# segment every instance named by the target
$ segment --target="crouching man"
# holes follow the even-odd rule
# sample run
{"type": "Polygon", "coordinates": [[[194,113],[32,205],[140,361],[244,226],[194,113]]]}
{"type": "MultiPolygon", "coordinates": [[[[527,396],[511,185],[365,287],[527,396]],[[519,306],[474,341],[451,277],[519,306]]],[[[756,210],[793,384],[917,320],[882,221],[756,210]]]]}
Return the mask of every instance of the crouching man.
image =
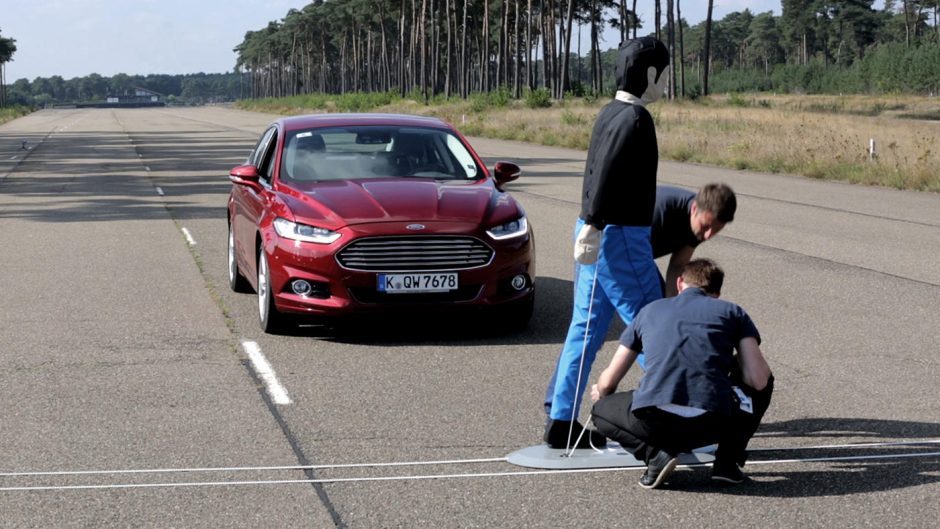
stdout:
{"type": "Polygon", "coordinates": [[[661,485],[676,466],[678,454],[711,444],[718,444],[712,471],[712,480],[727,483],[740,483],[745,479],[742,470],[746,457],[746,448],[770,402],[774,379],[759,347],[760,335],[747,313],[736,304],[718,299],[725,274],[712,260],[695,259],[686,264],[677,280],[678,296],[652,302],[643,308],[621,336],[620,346],[592,389],[593,421],[598,431],[619,444],[649,466],[638,484],[645,488],[655,488],[661,485]],[[636,390],[613,393],[636,359],[640,350],[646,354],[646,369],[636,390]]]}

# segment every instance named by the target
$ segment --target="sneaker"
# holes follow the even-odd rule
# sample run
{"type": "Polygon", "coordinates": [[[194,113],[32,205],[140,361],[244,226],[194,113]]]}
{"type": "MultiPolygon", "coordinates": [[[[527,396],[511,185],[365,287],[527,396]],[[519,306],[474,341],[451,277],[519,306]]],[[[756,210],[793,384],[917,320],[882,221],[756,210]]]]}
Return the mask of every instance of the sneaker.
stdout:
{"type": "Polygon", "coordinates": [[[647,469],[639,481],[640,486],[647,489],[653,489],[659,487],[674,470],[678,462],[678,458],[663,451],[659,451],[653,458],[648,461],[647,469]]]}
{"type": "Polygon", "coordinates": [[[557,420],[549,419],[546,425],[545,431],[543,439],[552,449],[567,449],[569,441],[569,430],[570,432],[570,443],[579,442],[574,448],[583,449],[594,447],[599,448],[606,446],[607,439],[597,431],[588,429],[585,435],[581,436],[582,430],[586,430],[578,421],[574,421],[573,429],[571,425],[573,421],[563,420],[557,420]]]}
{"type": "Polygon", "coordinates": [[[711,479],[714,481],[729,484],[740,484],[745,480],[745,476],[743,472],[737,464],[733,462],[723,463],[717,459],[713,464],[711,479]]]}

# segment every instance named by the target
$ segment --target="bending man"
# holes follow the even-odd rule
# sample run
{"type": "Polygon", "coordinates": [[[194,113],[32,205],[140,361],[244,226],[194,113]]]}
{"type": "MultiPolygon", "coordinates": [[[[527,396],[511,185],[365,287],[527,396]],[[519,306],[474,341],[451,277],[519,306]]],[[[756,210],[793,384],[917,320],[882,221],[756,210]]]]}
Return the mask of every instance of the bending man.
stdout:
{"type": "Polygon", "coordinates": [[[712,475],[713,480],[728,483],[740,483],[745,479],[741,468],[746,460],[746,448],[770,402],[774,379],[759,347],[760,335],[747,313],[738,305],[718,299],[724,278],[724,272],[709,259],[695,259],[686,264],[677,281],[678,296],[651,303],[642,309],[621,337],[621,345],[593,388],[591,396],[595,403],[592,413],[594,424],[601,433],[614,440],[648,466],[639,483],[643,488],[655,488],[661,485],[676,466],[678,454],[711,444],[718,444],[712,475]],[[613,393],[634,362],[640,349],[646,354],[646,370],[636,390],[613,393]]]}

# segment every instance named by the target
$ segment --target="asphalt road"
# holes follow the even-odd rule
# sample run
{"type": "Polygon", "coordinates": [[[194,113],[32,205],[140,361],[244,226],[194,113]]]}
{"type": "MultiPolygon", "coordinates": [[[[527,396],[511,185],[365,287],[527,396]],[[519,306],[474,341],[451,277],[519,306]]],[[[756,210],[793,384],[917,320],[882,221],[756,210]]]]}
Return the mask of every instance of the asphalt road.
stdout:
{"type": "MultiPolygon", "coordinates": [[[[362,326],[340,332],[309,326],[284,337],[259,332],[255,296],[228,291],[225,271],[227,171],[244,158],[272,116],[220,108],[43,110],[0,127],[0,527],[567,527],[934,527],[940,510],[940,399],[937,394],[940,317],[940,196],[662,162],[660,182],[693,188],[710,181],[727,181],[740,196],[737,220],[696,253],[716,259],[728,272],[723,296],[746,307],[760,329],[777,382],[773,403],[757,436],[745,485],[714,488],[705,468],[680,469],[663,491],[638,488],[639,469],[576,473],[539,473],[502,462],[507,453],[539,443],[543,419],[541,400],[571,313],[570,236],[577,212],[584,152],[471,138],[488,165],[505,158],[523,166],[523,177],[509,188],[524,205],[537,234],[537,307],[529,330],[513,334],[493,332],[493,321],[470,317],[443,326],[405,320],[396,328],[362,326]],[[291,402],[278,405],[246,355],[245,342],[257,343],[291,402]]],[[[615,347],[616,327],[596,362],[603,366],[615,347]]]]}

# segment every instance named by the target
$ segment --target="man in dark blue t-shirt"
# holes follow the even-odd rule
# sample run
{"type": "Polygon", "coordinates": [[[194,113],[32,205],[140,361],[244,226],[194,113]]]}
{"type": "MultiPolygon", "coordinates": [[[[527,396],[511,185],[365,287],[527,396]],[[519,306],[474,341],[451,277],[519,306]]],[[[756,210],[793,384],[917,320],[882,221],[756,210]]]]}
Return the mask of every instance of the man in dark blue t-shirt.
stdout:
{"type": "Polygon", "coordinates": [[[695,259],[684,267],[677,281],[678,296],[651,302],[640,311],[621,337],[621,343],[610,364],[601,374],[591,393],[595,405],[591,414],[597,430],[649,464],[639,483],[643,488],[657,488],[676,467],[678,454],[711,444],[718,444],[712,475],[713,480],[726,483],[740,483],[745,479],[740,467],[746,459],[746,447],[769,404],[773,386],[773,377],[759,346],[761,336],[747,313],[738,305],[718,299],[724,276],[723,271],[709,259],[695,259]],[[620,393],[613,393],[642,350],[646,355],[646,369],[637,389],[620,393]]]}
{"type": "Polygon", "coordinates": [[[708,183],[696,193],[675,187],[659,185],[656,190],[656,200],[651,231],[651,242],[654,259],[670,255],[665,280],[660,276],[665,298],[676,295],[676,281],[682,268],[690,261],[697,246],[703,242],[711,239],[729,223],[733,221],[736,208],[736,196],[730,187],[722,183],[708,183]]]}

